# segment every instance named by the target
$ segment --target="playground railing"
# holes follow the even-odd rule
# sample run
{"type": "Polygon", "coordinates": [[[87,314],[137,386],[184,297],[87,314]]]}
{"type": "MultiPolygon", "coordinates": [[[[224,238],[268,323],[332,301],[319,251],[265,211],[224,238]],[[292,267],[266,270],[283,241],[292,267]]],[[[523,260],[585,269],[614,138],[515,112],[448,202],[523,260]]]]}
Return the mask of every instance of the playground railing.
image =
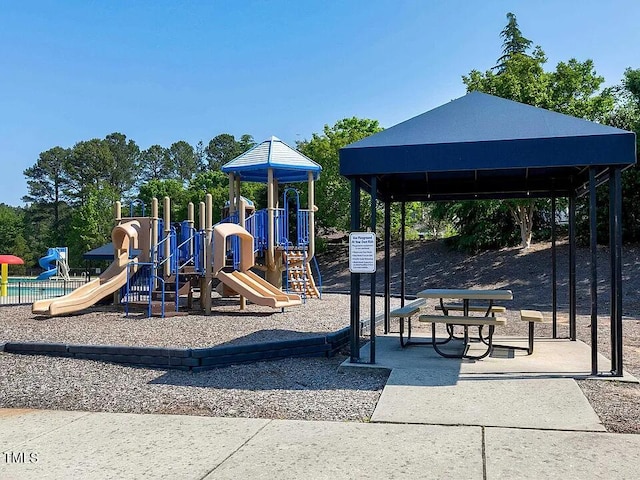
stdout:
{"type": "Polygon", "coordinates": [[[152,258],[157,258],[157,267],[159,268],[163,267],[165,263],[169,262],[171,273],[176,273],[178,262],[176,251],[176,233],[173,227],[168,236],[166,236],[154,246],[152,253],[152,258]],[[169,243],[170,255],[165,258],[165,246],[168,241],[169,243]]]}
{"type": "Polygon", "coordinates": [[[239,221],[239,216],[237,212],[235,212],[219,221],[218,224],[225,223],[236,223],[236,225],[239,221]]]}
{"type": "Polygon", "coordinates": [[[245,229],[254,237],[254,253],[266,249],[268,244],[267,234],[268,226],[267,224],[268,220],[267,210],[263,209],[255,212],[254,214],[245,219],[245,229]]]}
{"type": "Polygon", "coordinates": [[[310,211],[307,209],[300,209],[297,213],[297,241],[296,245],[299,247],[308,245],[310,237],[309,221],[310,211]]]}
{"type": "Polygon", "coordinates": [[[121,296],[121,300],[125,307],[125,316],[129,316],[129,306],[131,302],[147,302],[147,313],[150,318],[152,315],[153,293],[159,291],[161,298],[161,316],[165,317],[165,280],[154,273],[154,263],[139,263],[135,264],[132,262],[128,264],[127,275],[127,283],[124,292],[121,296]],[[131,267],[137,265],[137,272],[131,276],[131,267]]]}
{"type": "Polygon", "coordinates": [[[317,260],[318,259],[314,256],[312,259],[313,263],[314,268],[315,266],[316,280],[316,286],[318,290],[320,300],[322,297],[322,277],[317,260]]]}
{"type": "Polygon", "coordinates": [[[176,247],[178,252],[180,253],[176,259],[177,263],[177,271],[179,271],[183,268],[188,265],[195,265],[195,250],[192,246],[194,245],[197,233],[194,229],[194,232],[180,243],[176,247]]]}

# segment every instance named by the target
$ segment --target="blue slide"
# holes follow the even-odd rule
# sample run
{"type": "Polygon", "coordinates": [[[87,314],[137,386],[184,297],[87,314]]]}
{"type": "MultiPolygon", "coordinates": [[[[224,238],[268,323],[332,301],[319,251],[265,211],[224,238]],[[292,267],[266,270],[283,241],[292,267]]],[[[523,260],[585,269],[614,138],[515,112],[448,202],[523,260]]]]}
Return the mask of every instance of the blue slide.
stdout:
{"type": "Polygon", "coordinates": [[[60,259],[60,254],[56,248],[48,248],[47,254],[43,257],[39,259],[39,264],[45,271],[38,276],[36,280],[45,280],[57,274],[58,272],[56,261],[60,259]]]}

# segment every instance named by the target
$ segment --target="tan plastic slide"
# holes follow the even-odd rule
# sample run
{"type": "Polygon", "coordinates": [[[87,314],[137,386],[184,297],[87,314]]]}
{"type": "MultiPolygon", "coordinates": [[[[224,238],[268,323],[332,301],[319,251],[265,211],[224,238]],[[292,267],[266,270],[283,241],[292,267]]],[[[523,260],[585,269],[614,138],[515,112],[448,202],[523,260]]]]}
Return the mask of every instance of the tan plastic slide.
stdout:
{"type": "Polygon", "coordinates": [[[294,294],[286,294],[250,270],[254,264],[253,243],[253,237],[247,230],[236,224],[228,223],[216,225],[213,232],[214,240],[214,274],[224,284],[254,304],[268,306],[274,308],[282,308],[301,304],[301,296],[294,294]],[[228,272],[223,271],[226,252],[227,237],[236,235],[240,240],[240,266],[238,271],[228,272]]]}
{"type": "Polygon", "coordinates": [[[301,298],[297,295],[284,293],[251,271],[236,271],[228,272],[220,271],[217,276],[218,279],[237,293],[253,303],[274,308],[282,308],[301,304],[301,298]]]}
{"type": "Polygon", "coordinates": [[[90,307],[102,299],[118,291],[127,281],[127,266],[129,262],[135,262],[130,271],[131,276],[137,269],[137,259],[129,260],[130,241],[132,240],[133,248],[137,248],[138,232],[141,226],[136,220],[116,226],[111,233],[115,251],[115,260],[98,278],[83,285],[67,295],[58,298],[36,301],[32,307],[32,313],[51,316],[62,315],[76,312],[90,307]]]}

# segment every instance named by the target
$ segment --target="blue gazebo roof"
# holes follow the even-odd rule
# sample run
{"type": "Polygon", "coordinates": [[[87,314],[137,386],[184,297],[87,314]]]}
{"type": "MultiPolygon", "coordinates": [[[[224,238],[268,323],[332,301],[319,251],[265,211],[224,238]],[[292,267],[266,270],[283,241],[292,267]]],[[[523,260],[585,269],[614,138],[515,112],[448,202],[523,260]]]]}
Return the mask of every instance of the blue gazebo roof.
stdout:
{"type": "Polygon", "coordinates": [[[546,196],[553,191],[559,194],[576,191],[588,179],[588,167],[597,166],[600,173],[613,165],[633,165],[636,160],[634,133],[478,92],[473,92],[341,149],[340,154],[340,173],[347,177],[361,179],[364,189],[370,189],[367,178],[377,176],[379,193],[383,198],[390,196],[397,199],[416,200],[460,198],[546,196]]]}
{"type": "Polygon", "coordinates": [[[274,176],[280,183],[303,182],[308,180],[308,172],[312,172],[316,180],[319,176],[321,166],[298,151],[294,149],[273,135],[272,137],[266,140],[222,166],[221,171],[225,173],[232,173],[238,176],[244,181],[267,183],[268,169],[273,169],[274,176]]]}

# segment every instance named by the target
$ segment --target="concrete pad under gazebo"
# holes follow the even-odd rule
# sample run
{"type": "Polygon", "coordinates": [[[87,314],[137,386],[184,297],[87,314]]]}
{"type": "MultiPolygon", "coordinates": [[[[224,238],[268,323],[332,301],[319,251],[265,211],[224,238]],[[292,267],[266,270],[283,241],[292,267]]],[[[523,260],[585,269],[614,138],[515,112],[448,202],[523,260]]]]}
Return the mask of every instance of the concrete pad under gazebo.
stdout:
{"type": "MultiPolygon", "coordinates": [[[[340,173],[351,181],[351,231],[362,230],[360,215],[360,190],[370,193],[372,200],[371,230],[376,230],[375,206],[378,200],[384,202],[385,272],[385,333],[389,327],[390,297],[390,208],[393,201],[402,205],[401,297],[405,299],[404,264],[404,202],[417,201],[538,198],[551,198],[554,213],[557,198],[566,197],[569,201],[569,337],[576,341],[576,198],[589,194],[591,249],[591,374],[598,374],[597,328],[596,187],[609,181],[609,201],[611,272],[611,373],[615,376],[623,376],[621,240],[621,171],[636,163],[636,142],[634,133],[478,92],[473,92],[341,149],[340,154],[340,173]]],[[[360,274],[351,274],[351,363],[360,363],[359,321],[360,274]]],[[[556,333],[557,307],[555,220],[552,225],[552,305],[554,338],[556,333]]],[[[371,344],[369,350],[369,363],[375,363],[375,322],[371,322],[371,344]]],[[[375,319],[375,305],[372,300],[371,317],[375,319]]],[[[375,272],[370,293],[375,294],[375,272]]]]}

